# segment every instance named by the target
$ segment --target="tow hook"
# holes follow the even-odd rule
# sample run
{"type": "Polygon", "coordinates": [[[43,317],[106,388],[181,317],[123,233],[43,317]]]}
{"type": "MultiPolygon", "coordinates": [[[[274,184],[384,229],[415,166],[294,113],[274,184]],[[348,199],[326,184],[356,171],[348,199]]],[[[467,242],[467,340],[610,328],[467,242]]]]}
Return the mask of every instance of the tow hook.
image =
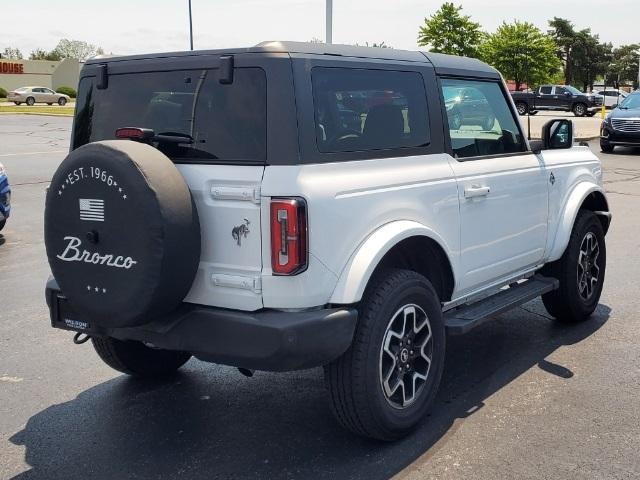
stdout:
{"type": "Polygon", "coordinates": [[[73,340],[74,344],[75,344],[79,345],[87,342],[91,337],[91,336],[85,333],[81,332],[78,332],[74,335],[73,340]]]}
{"type": "Polygon", "coordinates": [[[255,370],[251,369],[244,368],[242,367],[238,367],[238,371],[243,375],[250,378],[251,377],[254,375],[255,370]]]}

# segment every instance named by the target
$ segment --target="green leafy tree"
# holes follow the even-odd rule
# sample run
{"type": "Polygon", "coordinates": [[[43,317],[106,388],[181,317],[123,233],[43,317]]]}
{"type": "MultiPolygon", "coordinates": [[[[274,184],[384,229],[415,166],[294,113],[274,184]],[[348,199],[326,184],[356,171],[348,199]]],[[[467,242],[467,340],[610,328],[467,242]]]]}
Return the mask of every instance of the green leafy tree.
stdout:
{"type": "Polygon", "coordinates": [[[58,61],[62,59],[60,53],[54,49],[54,50],[48,52],[42,49],[36,49],[31,52],[29,58],[31,60],[39,60],[58,61]]]}
{"type": "Polygon", "coordinates": [[[0,56],[1,57],[7,59],[9,59],[20,60],[24,58],[21,52],[18,48],[6,47],[0,56]]]}
{"type": "Polygon", "coordinates": [[[592,35],[590,29],[585,29],[576,33],[573,51],[572,60],[573,82],[577,85],[582,86],[583,91],[592,90],[594,82],[597,78],[605,75],[609,67],[612,56],[612,45],[609,43],[600,43],[598,35],[592,35]]]}
{"type": "Polygon", "coordinates": [[[523,83],[534,85],[544,83],[553,78],[561,67],[561,63],[556,54],[556,46],[553,40],[542,32],[531,23],[517,21],[511,24],[503,23],[494,33],[489,35],[479,48],[480,57],[500,71],[505,78],[515,81],[516,89],[520,89],[523,83]]]}
{"type": "Polygon", "coordinates": [[[638,78],[640,51],[640,44],[630,44],[628,45],[623,45],[613,50],[612,55],[611,62],[608,69],[608,74],[606,77],[607,83],[613,84],[615,88],[619,88],[621,83],[632,82],[635,88],[639,88],[638,78]]]}
{"type": "Polygon", "coordinates": [[[424,24],[420,27],[418,37],[418,45],[428,47],[432,52],[473,57],[477,56],[477,49],[483,38],[483,34],[479,24],[472,21],[470,16],[460,14],[463,6],[456,6],[452,3],[446,2],[430,17],[424,19],[424,24]]]}
{"type": "Polygon", "coordinates": [[[104,54],[104,50],[101,48],[83,41],[65,39],[61,39],[53,51],[60,55],[60,58],[74,58],[80,61],[84,61],[94,56],[104,54]]]}
{"type": "Polygon", "coordinates": [[[573,57],[573,50],[576,40],[576,32],[573,23],[566,19],[555,17],[548,22],[551,28],[548,32],[549,36],[553,39],[557,47],[556,53],[563,65],[565,83],[570,84],[573,82],[573,68],[574,64],[573,57]]]}

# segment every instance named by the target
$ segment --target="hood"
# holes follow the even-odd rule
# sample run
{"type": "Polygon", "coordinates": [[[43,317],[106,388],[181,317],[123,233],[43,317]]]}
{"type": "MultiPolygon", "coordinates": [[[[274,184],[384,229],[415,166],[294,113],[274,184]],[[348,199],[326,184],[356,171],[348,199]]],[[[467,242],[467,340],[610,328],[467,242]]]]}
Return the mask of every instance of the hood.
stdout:
{"type": "Polygon", "coordinates": [[[640,118],[640,108],[624,109],[616,108],[610,112],[610,118],[640,118]]]}

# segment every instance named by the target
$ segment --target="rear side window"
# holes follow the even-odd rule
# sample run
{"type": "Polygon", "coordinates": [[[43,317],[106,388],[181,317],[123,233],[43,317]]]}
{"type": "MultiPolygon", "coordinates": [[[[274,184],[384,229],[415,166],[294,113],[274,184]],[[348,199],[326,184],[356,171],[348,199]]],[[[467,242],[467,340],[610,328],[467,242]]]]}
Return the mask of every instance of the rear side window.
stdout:
{"type": "Polygon", "coordinates": [[[550,86],[542,86],[539,91],[541,95],[542,94],[551,94],[552,90],[552,87],[550,86]]]}
{"type": "Polygon", "coordinates": [[[189,135],[194,139],[192,144],[159,144],[158,148],[175,161],[211,161],[250,163],[264,163],[266,159],[266,74],[261,68],[235,68],[233,84],[220,84],[218,70],[188,70],[109,75],[108,89],[97,90],[91,77],[82,79],[79,90],[73,141],[74,149],[89,142],[115,138],[115,130],[124,127],[152,128],[156,134],[168,133],[189,135]]]}
{"type": "Polygon", "coordinates": [[[429,142],[428,118],[426,96],[423,79],[420,73],[380,70],[315,67],[312,71],[312,78],[317,149],[322,153],[348,152],[426,146],[429,142]]]}
{"type": "Polygon", "coordinates": [[[514,153],[527,150],[521,131],[498,82],[482,81],[445,78],[441,80],[442,89],[446,110],[453,154],[455,158],[463,158],[514,153]]]}

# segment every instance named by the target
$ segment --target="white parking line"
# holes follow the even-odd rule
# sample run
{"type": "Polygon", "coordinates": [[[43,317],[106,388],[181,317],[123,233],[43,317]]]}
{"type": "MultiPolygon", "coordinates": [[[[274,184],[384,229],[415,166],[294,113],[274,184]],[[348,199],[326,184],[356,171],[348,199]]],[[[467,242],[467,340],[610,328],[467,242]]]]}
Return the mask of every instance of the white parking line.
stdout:
{"type": "Polygon", "coordinates": [[[0,157],[21,156],[24,155],[35,155],[51,153],[68,153],[68,150],[49,150],[51,151],[32,152],[18,153],[0,154],[0,157]]]}

